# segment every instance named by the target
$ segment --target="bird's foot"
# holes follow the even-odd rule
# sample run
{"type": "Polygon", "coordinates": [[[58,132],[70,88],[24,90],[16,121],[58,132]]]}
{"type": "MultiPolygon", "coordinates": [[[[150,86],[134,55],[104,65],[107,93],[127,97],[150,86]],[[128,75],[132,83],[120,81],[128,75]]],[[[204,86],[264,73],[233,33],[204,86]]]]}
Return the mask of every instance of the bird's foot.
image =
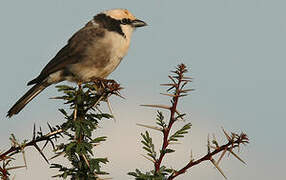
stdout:
{"type": "Polygon", "coordinates": [[[77,82],[78,88],[81,89],[82,87],[82,82],[77,82]]]}
{"type": "Polygon", "coordinates": [[[114,80],[112,79],[95,78],[94,78],[91,80],[98,88],[98,90],[102,91],[102,90],[107,93],[111,94],[115,94],[121,97],[120,93],[119,92],[122,88],[119,86],[121,85],[114,80]]]}
{"type": "Polygon", "coordinates": [[[92,82],[96,84],[96,85],[101,87],[106,88],[110,86],[112,86],[118,84],[115,80],[111,79],[97,78],[92,78],[91,81],[92,82]]]}

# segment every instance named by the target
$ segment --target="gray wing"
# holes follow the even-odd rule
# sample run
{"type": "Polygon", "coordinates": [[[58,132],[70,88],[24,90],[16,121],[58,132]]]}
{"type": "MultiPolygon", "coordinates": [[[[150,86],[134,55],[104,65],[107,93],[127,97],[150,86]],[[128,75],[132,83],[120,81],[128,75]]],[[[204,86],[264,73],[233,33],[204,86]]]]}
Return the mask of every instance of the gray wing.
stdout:
{"type": "Polygon", "coordinates": [[[88,46],[104,36],[104,30],[101,28],[96,27],[98,28],[93,27],[88,24],[86,26],[80,30],[71,37],[68,42],[56,55],[43,69],[38,77],[29,82],[28,85],[29,85],[42,82],[45,79],[51,74],[57,71],[65,69],[68,65],[77,63],[85,56],[85,52],[88,46]]]}

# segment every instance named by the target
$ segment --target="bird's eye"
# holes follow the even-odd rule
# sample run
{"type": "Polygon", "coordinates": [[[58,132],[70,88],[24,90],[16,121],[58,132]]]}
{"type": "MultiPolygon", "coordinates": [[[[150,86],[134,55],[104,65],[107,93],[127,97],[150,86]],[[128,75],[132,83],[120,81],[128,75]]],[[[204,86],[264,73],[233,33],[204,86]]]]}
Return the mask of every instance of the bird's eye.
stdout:
{"type": "Polygon", "coordinates": [[[132,22],[128,19],[124,18],[125,19],[122,19],[120,23],[126,25],[126,24],[130,24],[132,22]]]}

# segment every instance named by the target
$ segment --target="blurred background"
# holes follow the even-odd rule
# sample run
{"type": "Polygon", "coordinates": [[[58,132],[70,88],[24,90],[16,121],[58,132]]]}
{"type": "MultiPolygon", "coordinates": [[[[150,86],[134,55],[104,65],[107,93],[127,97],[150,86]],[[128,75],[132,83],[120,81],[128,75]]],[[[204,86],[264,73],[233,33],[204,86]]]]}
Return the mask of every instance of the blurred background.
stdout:
{"type": "MultiPolygon", "coordinates": [[[[119,8],[127,8],[138,18],[147,22],[149,26],[139,29],[134,33],[129,53],[117,69],[109,78],[115,79],[125,88],[122,93],[126,100],[114,97],[111,101],[117,121],[104,121],[96,136],[106,135],[109,139],[95,150],[99,157],[108,157],[110,163],[103,167],[113,179],[134,179],[126,174],[138,167],[148,171],[153,168],[151,163],[139,154],[144,154],[140,142],[140,132],[145,132],[144,128],[136,126],[136,123],[154,125],[156,110],[138,106],[142,104],[158,104],[169,103],[169,99],[158,94],[166,90],[158,84],[168,82],[167,74],[178,64],[184,62],[190,69],[189,75],[195,79],[190,88],[196,89],[191,95],[183,98],[179,105],[180,111],[188,114],[186,121],[193,124],[191,131],[182,142],[174,147],[177,151],[169,156],[163,163],[177,169],[186,164],[192,150],[196,159],[206,153],[207,134],[215,133],[220,140],[224,139],[221,128],[239,133],[243,131],[248,134],[251,144],[242,150],[241,157],[247,162],[246,166],[232,157],[226,158],[221,166],[228,178],[233,180],[248,179],[280,179],[284,177],[285,163],[285,130],[286,74],[285,70],[286,26],[286,0],[191,0],[171,1],[165,0],[149,1],[115,0],[101,1],[87,0],[83,1],[75,0],[36,0],[22,1],[10,0],[0,2],[0,44],[1,54],[0,79],[1,83],[0,104],[1,123],[0,128],[0,151],[6,150],[10,146],[9,137],[13,132],[20,140],[32,138],[33,123],[47,130],[47,121],[52,125],[60,124],[64,121],[57,109],[63,107],[62,102],[48,98],[59,95],[54,86],[49,87],[28,105],[20,114],[9,119],[5,117],[8,110],[28,89],[26,83],[38,75],[41,70],[74,33],[96,14],[106,9],[119,8]]],[[[48,165],[35,150],[30,148],[26,154],[28,169],[14,170],[16,179],[49,179],[58,172],[50,169],[48,165]]],[[[193,168],[177,179],[220,180],[224,178],[208,161],[193,168]]],[[[158,149],[161,147],[159,133],[151,131],[158,149]]],[[[23,165],[22,157],[19,155],[16,165],[23,165]]],[[[51,162],[62,162],[60,158],[51,162]]],[[[49,158],[53,153],[46,152],[49,158]]]]}

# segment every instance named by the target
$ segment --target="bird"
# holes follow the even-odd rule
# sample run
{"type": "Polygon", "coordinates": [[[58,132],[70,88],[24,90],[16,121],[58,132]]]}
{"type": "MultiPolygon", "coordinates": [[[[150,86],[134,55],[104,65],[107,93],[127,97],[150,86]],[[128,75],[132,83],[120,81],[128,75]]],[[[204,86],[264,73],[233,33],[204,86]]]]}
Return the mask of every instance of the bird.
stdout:
{"type": "Polygon", "coordinates": [[[127,53],[129,48],[132,34],[133,34],[134,29],[148,25],[143,21],[136,18],[131,12],[126,9],[109,9],[101,12],[94,16],[93,19],[86,23],[84,27],[79,30],[69,39],[67,43],[48,63],[42,70],[39,75],[28,83],[27,85],[33,85],[10,109],[7,113],[7,117],[9,118],[18,113],[32,100],[48,86],[64,81],[68,81],[78,83],[88,82],[95,78],[105,79],[109,74],[115,70],[123,58],[127,53]]]}

